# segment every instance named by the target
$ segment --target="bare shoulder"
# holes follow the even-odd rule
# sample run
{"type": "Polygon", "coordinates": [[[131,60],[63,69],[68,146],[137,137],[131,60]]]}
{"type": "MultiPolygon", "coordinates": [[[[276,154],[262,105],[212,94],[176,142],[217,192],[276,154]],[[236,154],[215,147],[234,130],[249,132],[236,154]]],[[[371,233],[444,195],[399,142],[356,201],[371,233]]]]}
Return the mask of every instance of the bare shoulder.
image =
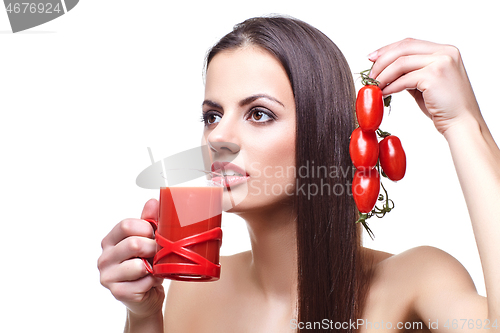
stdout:
{"type": "Polygon", "coordinates": [[[209,326],[211,321],[215,318],[221,318],[225,311],[225,307],[230,306],[231,302],[231,296],[236,294],[238,289],[242,288],[242,281],[249,278],[247,272],[252,253],[248,251],[229,256],[223,256],[220,258],[221,270],[221,275],[219,281],[209,282],[193,282],[171,281],[166,298],[164,319],[166,332],[187,332],[196,331],[201,332],[209,326]],[[205,327],[198,327],[202,322],[205,327]]]}
{"type": "Polygon", "coordinates": [[[423,319],[427,320],[434,315],[457,315],[462,311],[461,315],[474,315],[483,311],[486,305],[485,298],[478,295],[474,284],[468,272],[459,261],[449,254],[437,248],[427,246],[413,248],[396,255],[384,254],[378,254],[379,261],[373,260],[372,272],[373,273],[369,291],[367,297],[366,312],[377,317],[385,316],[396,317],[400,320],[423,319]]]}
{"type": "Polygon", "coordinates": [[[378,256],[383,260],[375,261],[374,270],[374,278],[380,277],[393,280],[410,279],[410,281],[420,281],[420,284],[424,284],[428,287],[429,282],[446,279],[449,285],[450,280],[461,285],[469,286],[475,288],[469,274],[460,262],[446,252],[437,248],[429,246],[422,246],[413,248],[396,255],[391,255],[383,252],[378,256]]]}

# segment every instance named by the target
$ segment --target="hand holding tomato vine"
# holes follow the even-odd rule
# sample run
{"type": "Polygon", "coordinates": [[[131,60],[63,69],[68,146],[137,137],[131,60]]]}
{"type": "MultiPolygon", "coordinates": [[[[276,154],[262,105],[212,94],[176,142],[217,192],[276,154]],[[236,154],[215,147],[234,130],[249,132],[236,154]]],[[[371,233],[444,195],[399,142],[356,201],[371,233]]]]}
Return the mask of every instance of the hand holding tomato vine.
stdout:
{"type": "Polygon", "coordinates": [[[374,62],[369,77],[378,81],[384,96],[390,95],[401,91],[406,90],[413,96],[421,109],[433,122],[438,131],[443,134],[452,126],[458,122],[481,118],[478,106],[458,49],[452,46],[411,39],[406,39],[381,48],[369,55],[369,60],[374,62]]]}

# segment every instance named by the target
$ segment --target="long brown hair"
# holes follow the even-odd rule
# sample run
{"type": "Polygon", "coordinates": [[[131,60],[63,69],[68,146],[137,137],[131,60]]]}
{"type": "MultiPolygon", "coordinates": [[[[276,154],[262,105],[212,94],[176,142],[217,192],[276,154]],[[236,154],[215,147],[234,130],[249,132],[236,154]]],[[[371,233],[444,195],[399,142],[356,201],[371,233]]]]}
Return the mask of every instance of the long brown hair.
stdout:
{"type": "Polygon", "coordinates": [[[313,322],[322,323],[325,318],[334,325],[359,319],[366,280],[363,273],[360,254],[361,230],[355,222],[358,214],[350,191],[352,180],[352,165],[349,155],[349,137],[355,126],[354,114],[355,90],[351,73],[345,58],[335,44],[321,32],[308,24],[293,18],[279,16],[253,18],[236,25],[232,31],[221,39],[207,54],[206,67],[218,52],[250,44],[261,47],[275,56],[286,70],[293,90],[296,106],[296,170],[306,169],[323,170],[322,175],[297,177],[297,187],[307,190],[297,192],[294,205],[297,216],[298,290],[298,322],[313,322]]]}

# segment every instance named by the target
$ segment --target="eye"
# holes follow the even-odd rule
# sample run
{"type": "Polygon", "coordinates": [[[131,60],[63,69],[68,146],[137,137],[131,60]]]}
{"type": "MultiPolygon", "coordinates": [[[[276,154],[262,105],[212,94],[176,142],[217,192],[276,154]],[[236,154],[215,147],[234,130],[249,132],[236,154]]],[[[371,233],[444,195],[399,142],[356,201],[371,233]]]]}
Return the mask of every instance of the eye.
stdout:
{"type": "Polygon", "coordinates": [[[204,122],[205,126],[207,126],[215,124],[219,122],[221,122],[220,121],[222,117],[219,113],[212,111],[207,111],[209,112],[204,112],[202,116],[202,122],[204,122]]]}
{"type": "Polygon", "coordinates": [[[254,122],[263,123],[275,120],[275,116],[270,111],[263,109],[257,108],[255,108],[251,110],[247,119],[252,121],[254,122]]]}

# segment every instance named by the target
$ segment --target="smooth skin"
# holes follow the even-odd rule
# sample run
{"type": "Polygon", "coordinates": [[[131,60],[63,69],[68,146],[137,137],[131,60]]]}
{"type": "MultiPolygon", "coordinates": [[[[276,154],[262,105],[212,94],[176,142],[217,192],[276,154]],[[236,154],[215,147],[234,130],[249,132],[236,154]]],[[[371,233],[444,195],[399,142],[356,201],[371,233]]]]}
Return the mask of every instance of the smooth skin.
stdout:
{"type": "MultiPolygon", "coordinates": [[[[490,332],[499,331],[491,327],[495,319],[500,326],[500,216],[495,212],[500,203],[500,153],[482,117],[457,49],[451,46],[410,39],[406,39],[379,49],[368,57],[374,64],[370,75],[382,83],[384,96],[407,89],[448,143],[467,205],[484,272],[487,298],[478,295],[469,274],[459,262],[447,253],[432,247],[419,247],[394,255],[369,249],[362,249],[373,260],[370,267],[374,273],[362,317],[365,321],[391,323],[393,333],[404,329],[394,329],[398,322],[423,321],[423,331],[428,331],[426,323],[439,321],[438,328],[430,327],[431,331],[475,332],[460,322],[457,329],[444,328],[445,321],[464,318],[490,322],[490,332]]],[[[150,224],[142,219],[158,217],[158,202],[153,199],[146,203],[141,219],[126,219],[119,223],[102,241],[103,252],[98,262],[102,282],[127,308],[126,332],[292,332],[290,320],[296,317],[296,263],[294,221],[290,214],[286,195],[274,197],[272,203],[267,203],[250,194],[236,213],[246,220],[253,250],[221,259],[222,272],[220,281],[207,283],[171,282],[163,315],[164,292],[160,281],[148,275],[138,256],[153,256],[155,245],[150,224]]],[[[205,98],[220,104],[219,118],[213,117],[204,134],[205,140],[236,140],[246,161],[262,161],[262,166],[272,162],[273,157],[278,156],[292,164],[293,148],[285,147],[276,132],[286,136],[286,132],[295,122],[293,107],[289,99],[291,88],[281,65],[269,54],[257,48],[247,46],[234,51],[224,51],[215,56],[208,69],[205,98]],[[263,117],[246,117],[254,106],[264,106],[278,116],[264,125],[255,123],[263,117]],[[266,94],[281,102],[273,105],[257,100],[251,105],[242,106],[239,102],[257,94],[266,94]],[[272,146],[255,144],[254,140],[261,140],[272,146]]],[[[285,186],[293,179],[276,177],[268,182],[285,186]]],[[[256,186],[259,173],[254,171],[249,177],[256,186]]],[[[381,330],[364,326],[359,326],[360,332],[381,330]]]]}

